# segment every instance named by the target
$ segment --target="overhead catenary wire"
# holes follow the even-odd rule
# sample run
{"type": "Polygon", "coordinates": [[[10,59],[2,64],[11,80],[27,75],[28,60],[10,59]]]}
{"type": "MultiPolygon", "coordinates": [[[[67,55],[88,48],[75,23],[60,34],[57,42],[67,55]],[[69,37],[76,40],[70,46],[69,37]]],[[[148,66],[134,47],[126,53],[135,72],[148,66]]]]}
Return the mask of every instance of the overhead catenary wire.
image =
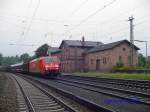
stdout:
{"type": "Polygon", "coordinates": [[[27,35],[29,31],[32,24],[33,20],[36,15],[38,9],[40,5],[40,0],[38,0],[37,6],[36,6],[32,16],[28,27],[25,33],[27,35]]]}
{"type": "MultiPolygon", "coordinates": [[[[145,20],[137,23],[133,26],[138,26],[145,23],[150,22],[150,18],[149,18],[145,20]]],[[[114,32],[108,34],[112,34],[115,33],[119,31],[123,31],[128,29],[128,27],[123,27],[125,28],[121,28],[114,32]]]]}
{"type": "MultiPolygon", "coordinates": [[[[101,24],[104,24],[105,22],[105,25],[113,21],[114,21],[114,19],[118,17],[117,15],[116,17],[114,17],[108,20],[101,22],[101,24]]],[[[145,23],[145,22],[149,22],[150,20],[150,18],[147,19],[143,21],[139,22],[133,26],[138,26],[145,23]]],[[[113,34],[118,32],[119,31],[127,30],[129,28],[122,28],[114,32],[108,34],[113,34]]],[[[131,11],[132,10],[129,10],[125,12],[119,14],[119,16],[124,14],[125,14],[131,11]]],[[[134,10],[140,7],[144,7],[140,5],[142,4],[138,5],[138,6],[133,8],[133,10],[134,10]]],[[[150,2],[149,0],[148,0],[143,3],[144,4],[150,2]]],[[[145,15],[144,18],[146,17],[145,15]]],[[[142,16],[142,18],[143,18],[143,17],[142,16]]]]}
{"type": "MultiPolygon", "coordinates": [[[[34,1],[30,0],[29,4],[28,5],[25,17],[28,17],[28,12],[29,12],[32,5],[32,2],[34,1]]],[[[22,23],[27,23],[27,18],[24,18],[22,21],[22,23]]],[[[23,36],[25,32],[23,31],[26,30],[26,27],[24,27],[22,32],[21,35],[22,36],[23,36]]],[[[20,36],[20,38],[21,38],[21,37],[20,36]]]]}
{"type": "Polygon", "coordinates": [[[34,20],[34,19],[33,18],[33,20],[34,20]]]}
{"type": "MultiPolygon", "coordinates": [[[[108,20],[106,20],[102,22],[98,23],[99,24],[100,24],[103,25],[101,24],[105,25],[111,22],[114,22],[115,19],[119,17],[120,19],[120,15],[123,15],[129,13],[127,12],[131,12],[131,10],[126,10],[128,11],[123,12],[116,16],[115,16],[108,20]]],[[[108,35],[113,34],[119,34],[117,33],[121,31],[125,31],[129,28],[127,27],[123,27],[125,28],[121,28],[116,31],[110,32],[109,34],[101,35],[104,36],[108,35]]],[[[145,24],[143,23],[150,20],[146,20],[144,21],[143,21],[139,23],[135,24],[136,26],[140,24],[145,24]]],[[[140,5],[137,6],[132,9],[133,10],[134,10],[140,7],[142,7],[144,6],[140,4],[140,5]]],[[[148,4],[146,3],[150,2],[149,0],[148,0],[143,3],[141,4],[148,4]]],[[[95,24],[96,26],[98,25],[96,24],[95,24]]],[[[108,37],[109,37],[110,36],[108,36],[108,37]]]]}
{"type": "MultiPolygon", "coordinates": [[[[106,36],[109,37],[107,35],[112,35],[121,33],[121,31],[125,31],[128,30],[128,27],[125,27],[121,28],[117,30],[106,34],[106,35],[102,35],[102,37],[106,36]]],[[[150,22],[150,18],[147,19],[143,20],[145,21],[141,21],[135,24],[134,26],[138,26],[142,24],[144,24],[148,22],[150,22]]],[[[136,29],[136,31],[137,31],[137,30],[136,29]]],[[[124,35],[125,35],[125,34],[124,33],[124,35]]]]}
{"type": "MultiPolygon", "coordinates": [[[[33,20],[37,20],[44,21],[52,21],[54,20],[44,19],[33,18],[33,20]]],[[[147,1],[143,2],[145,3],[149,2],[147,1]]],[[[63,22],[64,21],[60,21],[58,22],[63,22]]],[[[84,0],[83,4],[85,2],[84,0]]],[[[57,22],[59,21],[55,21],[57,22]]],[[[26,27],[25,29],[27,29],[26,27]]],[[[136,6],[136,8],[137,8],[137,7],[136,6]]],[[[134,9],[135,9],[135,8],[134,7],[134,9]]],[[[113,20],[114,20],[114,19],[113,18],[113,20]]]]}
{"type": "MultiPolygon", "coordinates": [[[[105,24],[105,25],[111,22],[114,22],[114,19],[116,19],[120,18],[121,15],[127,14],[132,11],[140,7],[143,7],[141,4],[135,7],[131,10],[130,9],[124,12],[122,12],[116,16],[113,17],[109,19],[99,23],[97,24],[105,24]]],[[[150,2],[150,0],[145,1],[143,4],[147,4],[145,3],[150,2]]]]}
{"type": "Polygon", "coordinates": [[[78,6],[76,6],[78,7],[74,9],[68,17],[68,18],[72,17],[75,13],[79,11],[83,5],[87,3],[89,0],[85,0],[78,6]]]}
{"type": "Polygon", "coordinates": [[[63,35],[64,35],[69,32],[75,29],[81,25],[88,20],[94,16],[98,13],[102,11],[109,6],[115,2],[117,1],[115,0],[114,0],[109,3],[105,5],[101,8],[100,8],[93,13],[88,16],[84,19],[79,22],[78,24],[73,27],[68,31],[62,34],[63,35]]]}
{"type": "Polygon", "coordinates": [[[150,22],[150,18],[147,19],[136,24],[134,25],[138,26],[145,23],[150,22]]]}
{"type": "MultiPolygon", "coordinates": [[[[143,7],[141,4],[139,5],[137,6],[132,9],[133,10],[128,10],[119,14],[119,15],[115,16],[108,20],[103,21],[97,24],[99,24],[103,25],[101,24],[105,25],[111,22],[114,22],[115,19],[119,17],[120,19],[120,15],[128,14],[126,13],[130,12],[131,12],[131,11],[136,9],[140,7],[143,7]]],[[[118,30],[108,34],[114,34],[115,32],[115,34],[119,32],[117,31],[123,31],[124,29],[124,31],[128,29],[126,26],[126,28],[122,28],[118,30]]],[[[148,4],[146,3],[150,2],[149,0],[148,0],[143,3],[142,4],[148,4]]],[[[142,20],[142,22],[138,23],[138,24],[142,24],[146,21],[143,22],[142,20]]],[[[96,24],[95,24],[96,26],[98,25],[96,24]]],[[[145,20],[147,21],[149,20],[145,20]]],[[[137,25],[137,24],[136,24],[136,25],[137,25]]]]}
{"type": "MultiPolygon", "coordinates": [[[[22,21],[26,19],[29,19],[29,17],[25,16],[9,15],[0,15],[0,17],[3,17],[11,19],[14,18],[15,20],[22,21]]],[[[36,21],[41,21],[45,22],[45,21],[57,23],[64,23],[64,20],[59,20],[46,18],[36,18],[38,17],[35,18],[34,16],[33,20],[36,21]]]]}
{"type": "MultiPolygon", "coordinates": [[[[40,4],[40,0],[38,0],[38,2],[36,6],[30,21],[29,24],[30,25],[26,28],[23,29],[27,31],[23,31],[21,34],[20,39],[19,37],[18,42],[15,43],[19,43],[23,41],[20,41],[24,38],[23,37],[25,38],[28,34],[28,33],[30,30],[34,17],[35,17],[40,4]]],[[[32,2],[31,0],[29,6],[33,3],[32,2]]],[[[21,47],[22,47],[22,46],[21,45],[21,47]]]]}
{"type": "MultiPolygon", "coordinates": [[[[140,7],[143,7],[141,4],[135,7],[132,10],[127,10],[127,11],[123,12],[118,15],[111,18],[108,20],[98,23],[98,24],[102,24],[105,23],[106,24],[107,23],[113,22],[115,18],[115,19],[121,16],[120,15],[126,14],[126,13],[131,12],[132,10],[134,10],[140,7]]],[[[63,20],[59,21],[59,20],[52,20],[52,19],[49,19],[47,18],[47,19],[44,19],[44,18],[33,18],[33,20],[37,20],[37,21],[51,21],[51,22],[56,22],[57,23],[57,22],[63,23],[64,21],[63,20]]],[[[15,15],[12,15],[10,17],[15,17],[15,18],[23,18],[18,20],[24,20],[24,19],[27,19],[27,17],[25,16],[23,17],[22,16],[15,16],[15,15]]],[[[83,1],[83,3],[80,4],[78,7],[80,6],[81,7],[84,4],[89,1],[88,0],[83,1]],[[81,6],[80,6],[81,5],[81,6]]],[[[150,1],[148,0],[144,2],[143,5],[148,3],[148,2],[150,2],[150,1]]],[[[32,0],[30,0],[31,1],[30,4],[29,4],[28,9],[32,3],[32,0]]],[[[2,15],[0,15],[1,17],[2,15]]],[[[76,8],[77,9],[77,8],[76,8]]],[[[74,11],[75,11],[75,10],[74,11]]],[[[71,15],[71,14],[70,14],[71,15]]],[[[97,25],[97,24],[96,24],[97,25]]]]}
{"type": "Polygon", "coordinates": [[[36,44],[15,44],[11,43],[8,45],[19,46],[27,46],[31,47],[36,46],[40,46],[36,44]]]}
{"type": "MultiPolygon", "coordinates": [[[[85,0],[75,8],[67,17],[67,19],[63,21],[63,24],[66,20],[67,23],[72,16],[73,18],[73,15],[79,11],[82,7],[82,6],[86,4],[89,0],[85,0]]],[[[69,26],[68,23],[63,26],[69,26]]],[[[70,38],[70,37],[69,36],[69,38],[70,38]]]]}

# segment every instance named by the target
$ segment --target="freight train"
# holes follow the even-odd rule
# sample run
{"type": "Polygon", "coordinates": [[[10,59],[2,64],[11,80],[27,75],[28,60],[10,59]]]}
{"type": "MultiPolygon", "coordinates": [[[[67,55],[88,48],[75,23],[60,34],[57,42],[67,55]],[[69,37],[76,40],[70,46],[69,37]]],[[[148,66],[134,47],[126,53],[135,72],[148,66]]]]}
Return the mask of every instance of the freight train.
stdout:
{"type": "Polygon", "coordinates": [[[8,68],[7,66],[7,71],[15,72],[19,73],[23,73],[39,75],[43,77],[48,77],[46,76],[55,77],[60,74],[60,61],[58,57],[54,56],[45,56],[47,57],[43,57],[37,58],[28,62],[20,63],[12,65],[11,64],[8,68]]]}

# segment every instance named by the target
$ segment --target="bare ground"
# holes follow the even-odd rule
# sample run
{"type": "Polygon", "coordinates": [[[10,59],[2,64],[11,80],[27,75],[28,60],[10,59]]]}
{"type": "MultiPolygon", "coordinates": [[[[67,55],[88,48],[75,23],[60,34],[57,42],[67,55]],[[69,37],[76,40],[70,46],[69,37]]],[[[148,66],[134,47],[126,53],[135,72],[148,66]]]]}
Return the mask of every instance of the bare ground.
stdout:
{"type": "Polygon", "coordinates": [[[17,108],[16,95],[16,90],[15,85],[12,79],[9,78],[6,74],[7,73],[0,72],[0,112],[18,112],[17,108]]]}

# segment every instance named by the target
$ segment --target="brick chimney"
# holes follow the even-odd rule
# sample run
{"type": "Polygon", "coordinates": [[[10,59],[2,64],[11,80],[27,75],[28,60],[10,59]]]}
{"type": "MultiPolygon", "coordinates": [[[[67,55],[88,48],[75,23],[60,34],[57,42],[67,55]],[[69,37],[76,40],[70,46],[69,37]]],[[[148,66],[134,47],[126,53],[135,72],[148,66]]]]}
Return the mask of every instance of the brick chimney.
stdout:
{"type": "Polygon", "coordinates": [[[83,47],[85,44],[85,39],[83,35],[82,39],[82,43],[81,41],[83,47]]]}

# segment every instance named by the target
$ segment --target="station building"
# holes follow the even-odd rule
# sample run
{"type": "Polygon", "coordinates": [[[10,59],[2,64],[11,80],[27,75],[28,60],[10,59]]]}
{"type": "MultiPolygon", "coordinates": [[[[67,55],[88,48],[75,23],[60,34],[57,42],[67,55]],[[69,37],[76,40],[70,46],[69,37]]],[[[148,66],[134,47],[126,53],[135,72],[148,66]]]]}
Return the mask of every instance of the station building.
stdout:
{"type": "MultiPolygon", "coordinates": [[[[83,40],[63,40],[59,48],[59,50],[57,50],[54,52],[52,52],[52,55],[58,56],[60,58],[61,62],[61,68],[62,72],[72,72],[91,71],[109,71],[113,69],[117,62],[121,61],[124,65],[125,66],[130,66],[131,60],[130,52],[131,50],[131,43],[127,40],[123,40],[111,43],[105,44],[101,42],[87,41],[84,40],[84,36],[82,39],[83,40]]],[[[134,45],[133,54],[133,64],[135,67],[138,63],[138,52],[139,48],[138,47],[134,45]]]]}

